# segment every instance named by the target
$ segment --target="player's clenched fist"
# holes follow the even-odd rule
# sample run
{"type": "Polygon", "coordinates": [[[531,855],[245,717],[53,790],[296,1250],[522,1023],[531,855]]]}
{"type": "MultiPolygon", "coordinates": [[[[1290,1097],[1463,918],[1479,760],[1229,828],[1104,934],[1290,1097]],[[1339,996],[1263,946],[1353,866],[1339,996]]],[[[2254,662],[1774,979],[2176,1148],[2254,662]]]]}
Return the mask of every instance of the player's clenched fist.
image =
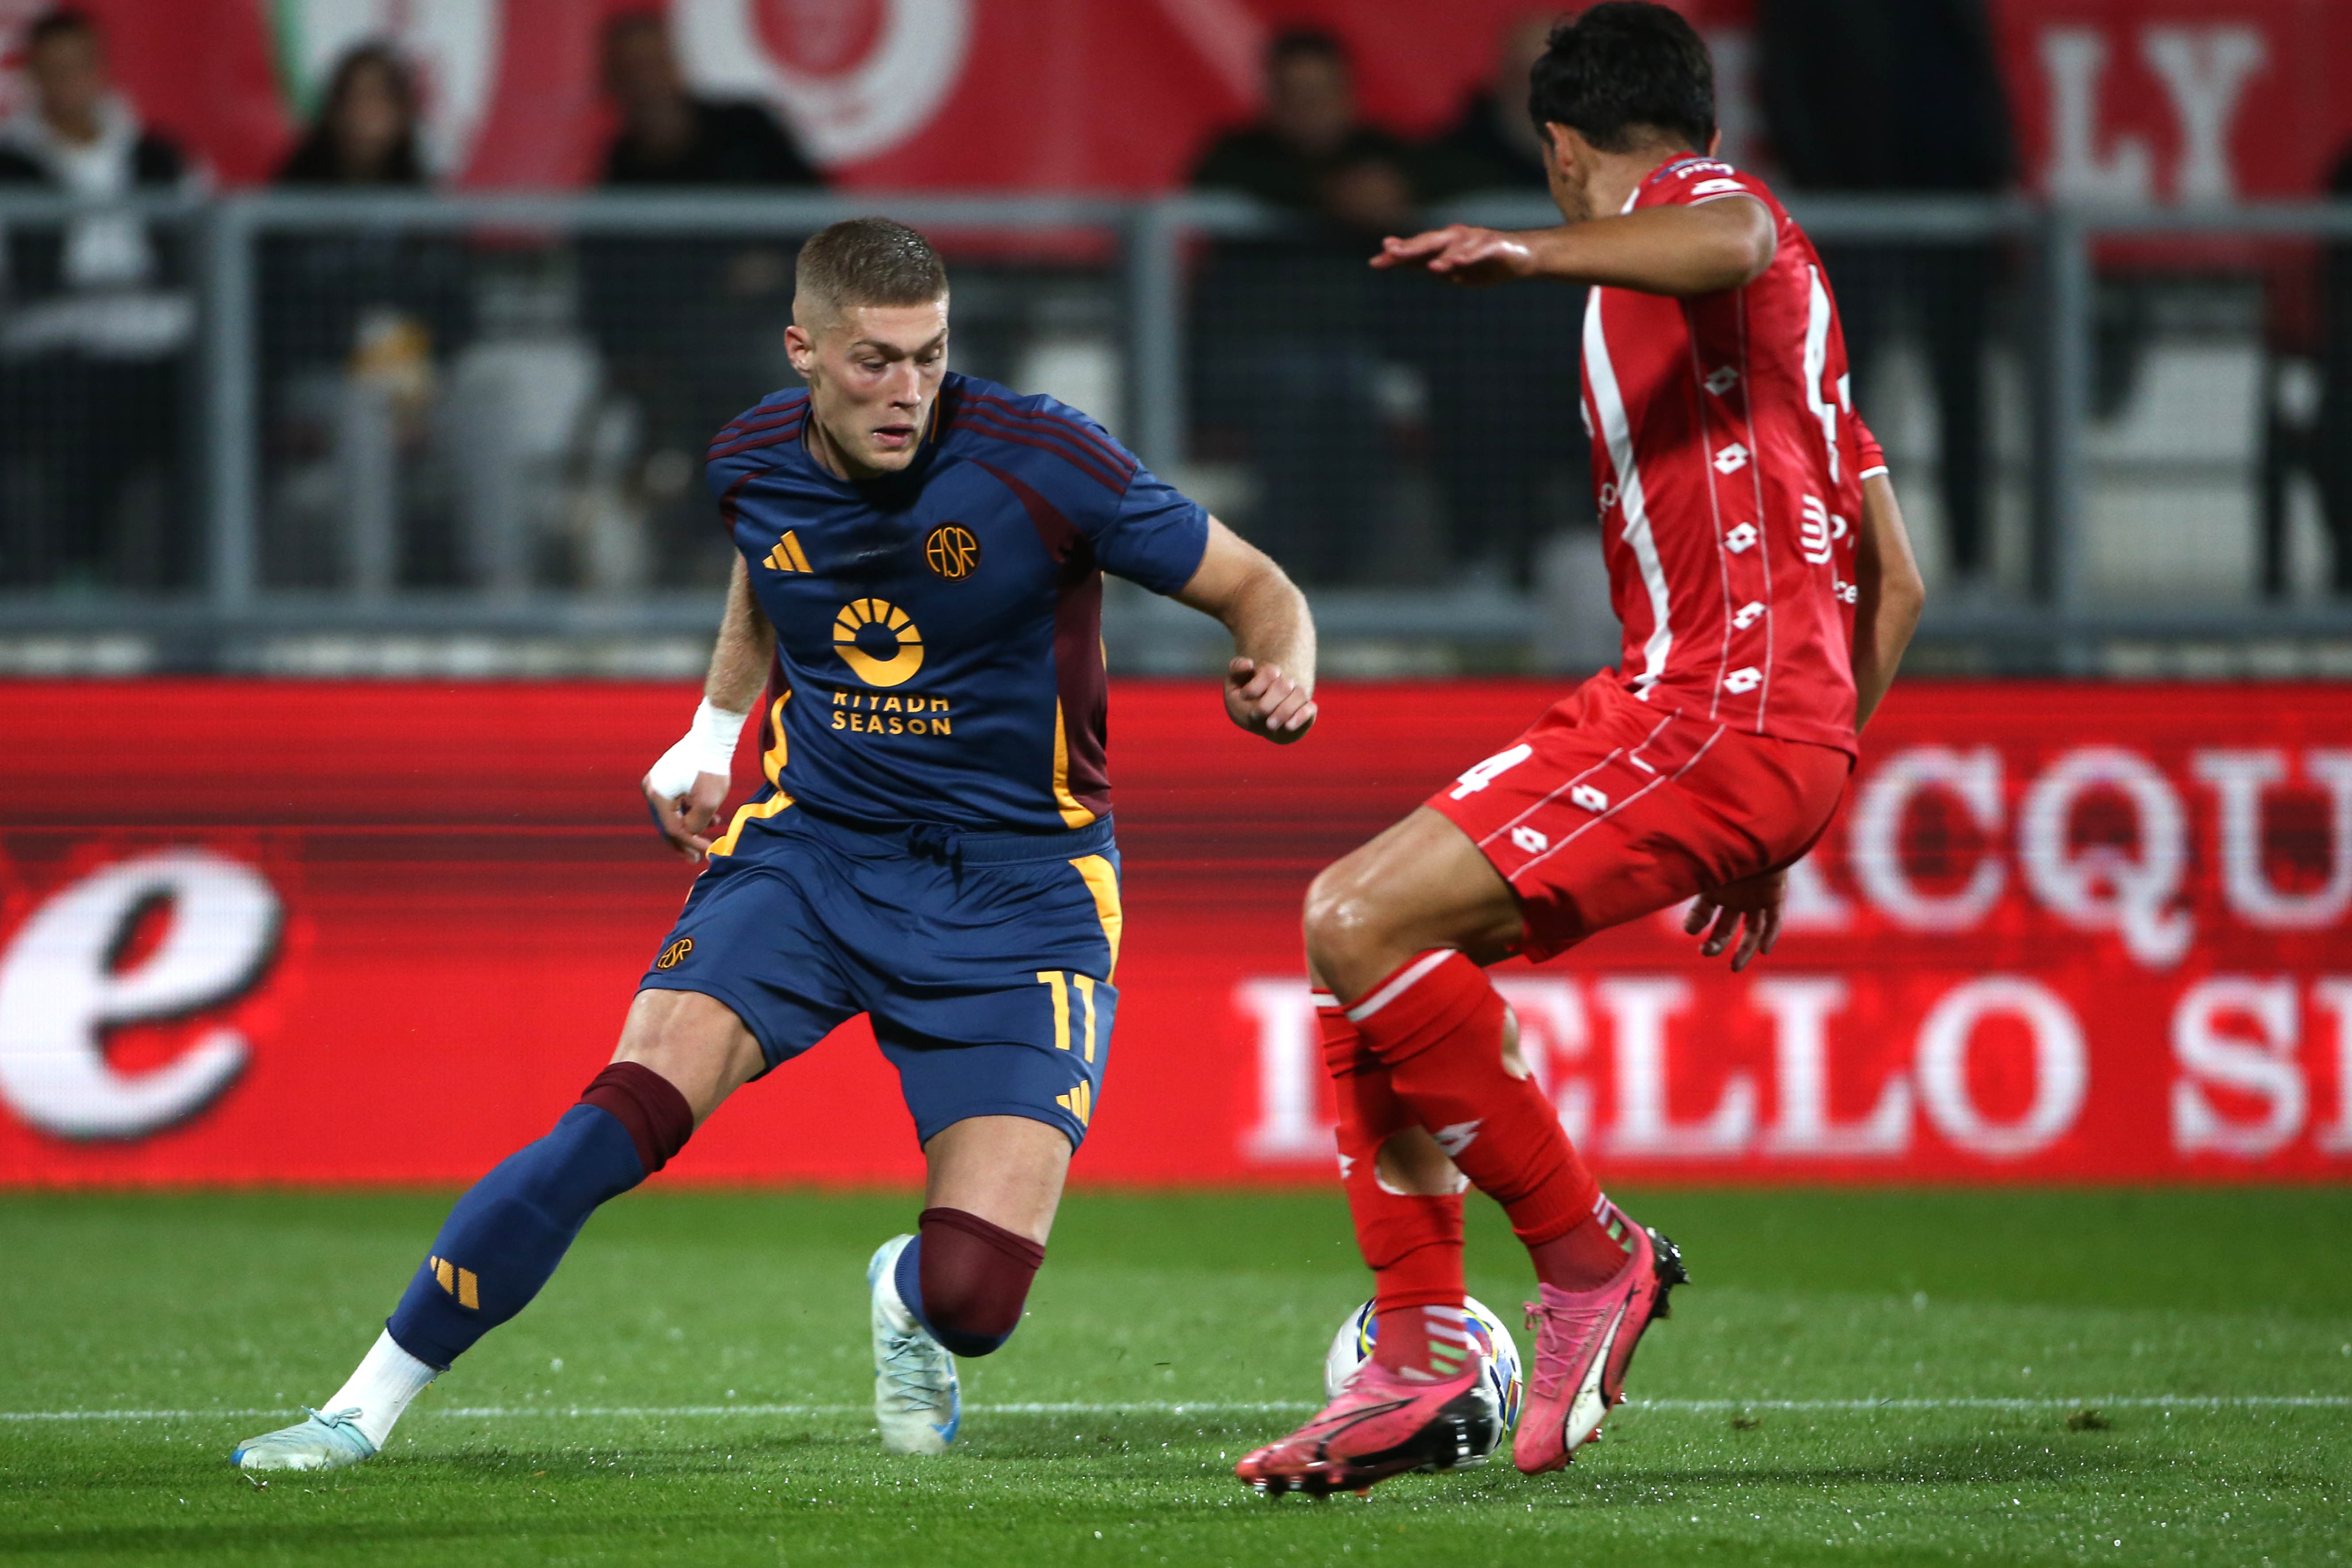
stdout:
{"type": "Polygon", "coordinates": [[[706,859],[711,841],[708,835],[730,787],[732,753],[749,712],[725,710],[706,700],[698,706],[690,731],[659,758],[640,783],[656,826],[672,847],[690,861],[706,859]]]}
{"type": "Polygon", "coordinates": [[[1534,276],[1537,261],[1529,246],[1519,237],[1490,229],[1457,224],[1403,238],[1390,237],[1383,240],[1381,251],[1370,259],[1373,268],[1419,267],[1455,283],[1473,286],[1498,283],[1534,276]]]}
{"type": "Polygon", "coordinates": [[[1307,688],[1275,665],[1237,657],[1231,660],[1223,689],[1228,713],[1237,726],[1283,745],[1303,737],[1315,722],[1318,710],[1307,688]]]}

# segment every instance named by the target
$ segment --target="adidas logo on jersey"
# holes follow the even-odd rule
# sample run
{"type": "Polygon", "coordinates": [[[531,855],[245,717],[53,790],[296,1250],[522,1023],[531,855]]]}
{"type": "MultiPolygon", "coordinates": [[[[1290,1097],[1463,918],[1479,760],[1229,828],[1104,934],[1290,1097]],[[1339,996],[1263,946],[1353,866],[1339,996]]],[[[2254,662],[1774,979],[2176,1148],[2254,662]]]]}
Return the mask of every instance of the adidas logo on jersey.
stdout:
{"type": "Polygon", "coordinates": [[[793,531],[786,531],[763,561],[766,565],[782,574],[810,573],[813,569],[793,531]]]}

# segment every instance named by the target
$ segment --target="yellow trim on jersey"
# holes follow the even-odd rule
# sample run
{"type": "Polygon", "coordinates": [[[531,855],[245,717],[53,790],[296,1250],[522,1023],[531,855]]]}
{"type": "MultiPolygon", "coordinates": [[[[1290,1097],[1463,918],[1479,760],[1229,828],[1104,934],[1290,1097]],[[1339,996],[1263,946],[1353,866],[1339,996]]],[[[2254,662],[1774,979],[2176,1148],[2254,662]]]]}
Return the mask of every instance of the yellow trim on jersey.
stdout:
{"type": "Polygon", "coordinates": [[[1069,766],[1067,740],[1062,703],[1057,697],[1055,721],[1053,793],[1066,826],[1073,829],[1088,826],[1097,820],[1096,815],[1075,799],[1069,788],[1068,777],[1069,766]]]}
{"type": "Polygon", "coordinates": [[[781,772],[788,761],[789,742],[783,721],[783,708],[793,693],[788,687],[776,700],[771,710],[770,722],[775,737],[774,743],[762,757],[762,772],[770,784],[781,787],[781,772]]]}
{"type": "Polygon", "coordinates": [[[794,804],[793,798],[781,791],[766,801],[742,805],[735,815],[727,832],[710,847],[709,853],[713,858],[732,854],[740,835],[748,822],[773,817],[794,804]]]}
{"type": "Polygon", "coordinates": [[[1094,900],[1109,949],[1110,962],[1106,973],[1106,980],[1115,975],[1123,930],[1123,910],[1118,874],[1104,856],[1092,855],[1072,859],[1070,863],[1085,881],[1094,900]]]}

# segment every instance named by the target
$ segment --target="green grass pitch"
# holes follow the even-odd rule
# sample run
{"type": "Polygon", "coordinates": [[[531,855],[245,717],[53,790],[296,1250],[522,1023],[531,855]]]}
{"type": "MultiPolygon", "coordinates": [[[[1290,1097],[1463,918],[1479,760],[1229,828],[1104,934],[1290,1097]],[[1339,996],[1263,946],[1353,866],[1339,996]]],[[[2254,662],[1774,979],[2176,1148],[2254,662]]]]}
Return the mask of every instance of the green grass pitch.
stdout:
{"type": "MultiPolygon", "coordinates": [[[[863,1261],[917,1206],[908,1195],[643,1194],[598,1216],[543,1298],[424,1396],[375,1463],[257,1488],[224,1463],[232,1442],[330,1393],[373,1335],[446,1205],[437,1195],[5,1196],[0,1213],[0,1561],[40,1563],[2352,1563],[2352,1190],[2157,1193],[1629,1192],[1629,1207],[1683,1242],[1696,1280],[1644,1344],[1627,1405],[1567,1474],[1523,1479],[1507,1466],[1389,1482],[1369,1498],[1256,1500],[1230,1478],[1230,1461],[1307,1407],[1330,1332],[1367,1290],[1336,1195],[1073,1196],[1020,1336],[995,1359],[966,1364],[964,1441],[940,1459],[886,1458],[870,1434],[863,1261]]],[[[1472,1289],[1508,1315],[1526,1289],[1524,1263],[1487,1205],[1474,1205],[1472,1289]]]]}

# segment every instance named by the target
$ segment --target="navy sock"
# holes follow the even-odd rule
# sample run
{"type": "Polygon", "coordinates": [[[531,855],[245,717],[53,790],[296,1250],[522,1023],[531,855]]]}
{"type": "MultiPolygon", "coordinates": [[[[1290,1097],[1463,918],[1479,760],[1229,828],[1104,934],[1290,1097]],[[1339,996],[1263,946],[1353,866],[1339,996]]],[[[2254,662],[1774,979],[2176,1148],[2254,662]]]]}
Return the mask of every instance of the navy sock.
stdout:
{"type": "Polygon", "coordinates": [[[940,1331],[925,1313],[920,1287],[920,1253],[922,1239],[919,1231],[900,1253],[894,1267],[893,1280],[899,1298],[924,1330],[954,1352],[955,1347],[941,1337],[940,1331]]]}
{"type": "Polygon", "coordinates": [[[541,1289],[589,1215],[602,1204],[640,1184],[648,1173],[631,1130],[600,1105],[583,1103],[571,1107],[548,1134],[509,1157],[460,1198],[436,1237],[431,1252],[385,1325],[395,1342],[411,1354],[443,1370],[488,1331],[516,1315],[541,1289]]]}

